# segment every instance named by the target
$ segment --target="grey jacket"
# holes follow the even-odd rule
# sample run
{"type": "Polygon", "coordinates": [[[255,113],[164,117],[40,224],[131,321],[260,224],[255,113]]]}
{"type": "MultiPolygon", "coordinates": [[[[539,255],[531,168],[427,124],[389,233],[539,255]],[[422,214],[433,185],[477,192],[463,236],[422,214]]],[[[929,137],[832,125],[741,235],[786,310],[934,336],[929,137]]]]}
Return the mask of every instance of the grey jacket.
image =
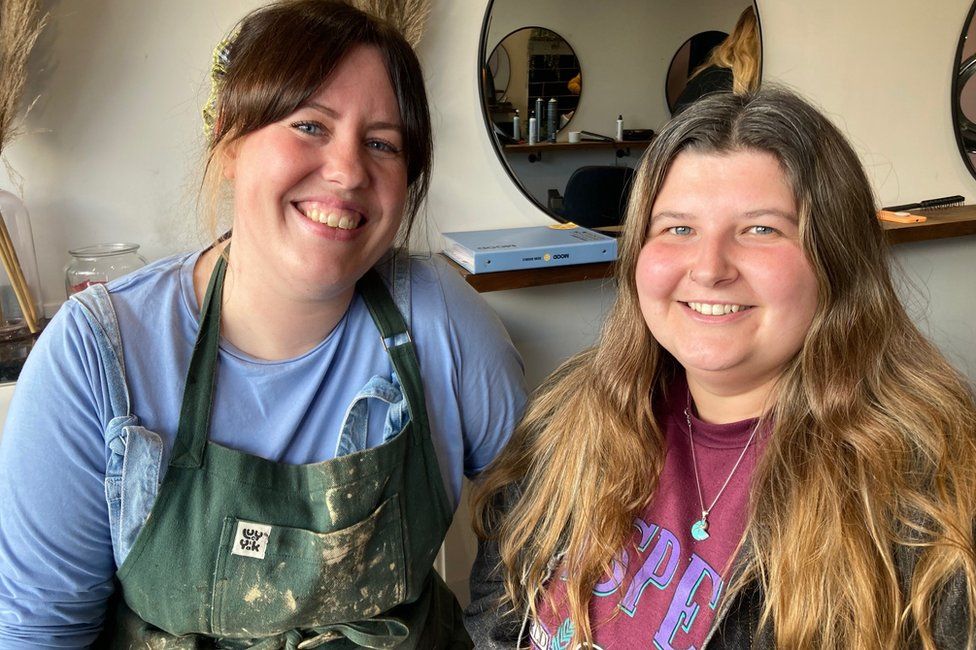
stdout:
{"type": "MultiPolygon", "coordinates": [[[[500,574],[495,568],[500,564],[497,543],[483,540],[479,542],[478,554],[470,576],[471,601],[465,612],[465,625],[477,648],[495,650],[528,647],[527,625],[522,629],[523,618],[520,613],[507,612],[498,602],[505,589],[500,574]]],[[[768,625],[759,630],[759,619],[764,605],[763,592],[757,583],[739,592],[733,600],[722,600],[701,650],[772,650],[776,647],[772,631],[768,625]]],[[[947,583],[939,600],[932,625],[938,648],[946,650],[963,650],[976,647],[972,640],[967,640],[968,603],[964,576],[960,573],[947,583]]],[[[917,555],[913,548],[898,547],[895,558],[902,583],[903,592],[907,592],[917,555]]],[[[752,552],[748,545],[744,545],[733,566],[741,566],[743,561],[752,552]]],[[[908,648],[921,647],[920,643],[909,643],[908,648]]]]}

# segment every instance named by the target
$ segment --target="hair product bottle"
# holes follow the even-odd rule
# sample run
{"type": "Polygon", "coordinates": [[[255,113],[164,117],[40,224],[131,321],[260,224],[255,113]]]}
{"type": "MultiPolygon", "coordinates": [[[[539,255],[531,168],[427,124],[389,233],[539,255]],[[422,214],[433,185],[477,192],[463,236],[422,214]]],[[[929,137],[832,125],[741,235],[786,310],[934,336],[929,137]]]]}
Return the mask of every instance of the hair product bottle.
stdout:
{"type": "Polygon", "coordinates": [[[538,143],[538,125],[537,120],[534,113],[532,113],[529,119],[528,128],[528,144],[532,145],[538,143]]]}
{"type": "Polygon", "coordinates": [[[624,124],[623,121],[622,114],[619,114],[616,123],[616,141],[623,141],[623,128],[624,124]]]}
{"type": "Polygon", "coordinates": [[[556,135],[557,129],[556,125],[557,101],[555,98],[551,98],[548,103],[547,110],[547,138],[549,142],[556,142],[556,135]]]}
{"type": "Polygon", "coordinates": [[[536,134],[536,142],[540,141],[542,138],[542,130],[544,126],[542,122],[544,118],[543,109],[543,103],[541,97],[537,97],[535,101],[535,115],[538,121],[537,126],[538,130],[536,134]]]}
{"type": "Polygon", "coordinates": [[[512,135],[516,142],[521,141],[521,135],[520,118],[518,109],[516,109],[515,114],[512,121],[512,135]]]}

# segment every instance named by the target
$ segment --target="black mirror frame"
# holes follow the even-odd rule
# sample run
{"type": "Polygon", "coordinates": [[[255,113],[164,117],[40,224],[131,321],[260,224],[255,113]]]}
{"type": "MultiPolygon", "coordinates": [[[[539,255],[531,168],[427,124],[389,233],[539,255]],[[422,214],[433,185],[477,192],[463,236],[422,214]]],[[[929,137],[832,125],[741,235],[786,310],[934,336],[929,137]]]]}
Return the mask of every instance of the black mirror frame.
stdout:
{"type": "MultiPolygon", "coordinates": [[[[548,211],[539,201],[534,198],[514,172],[505,156],[503,145],[499,140],[493,129],[493,124],[487,109],[488,105],[484,90],[484,85],[481,81],[484,66],[483,55],[487,50],[487,41],[491,20],[492,11],[495,0],[489,0],[482,24],[477,53],[477,65],[475,77],[478,87],[478,93],[485,129],[497,157],[508,176],[522,194],[546,216],[556,221],[565,223],[567,221],[548,211]]],[[[552,31],[551,29],[531,25],[519,29],[538,27],[552,31]]],[[[579,67],[582,73],[582,62],[579,67]]]]}
{"type": "Polygon", "coordinates": [[[973,20],[976,15],[976,1],[970,8],[964,21],[952,64],[952,80],[950,92],[951,117],[953,133],[961,156],[968,171],[976,180],[976,167],[965,147],[960,126],[960,121],[962,114],[960,103],[960,96],[963,86],[960,85],[960,67],[962,63],[961,59],[966,41],[966,36],[973,20]]]}

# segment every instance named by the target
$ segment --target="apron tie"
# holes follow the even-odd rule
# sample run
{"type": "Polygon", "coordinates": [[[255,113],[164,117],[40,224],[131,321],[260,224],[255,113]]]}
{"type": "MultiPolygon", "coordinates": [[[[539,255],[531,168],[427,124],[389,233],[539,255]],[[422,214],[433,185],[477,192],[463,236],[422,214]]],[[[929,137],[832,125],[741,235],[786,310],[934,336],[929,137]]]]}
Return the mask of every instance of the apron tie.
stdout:
{"type": "Polygon", "coordinates": [[[409,637],[409,629],[403,621],[397,618],[389,617],[376,617],[359,621],[338,623],[315,629],[317,635],[301,642],[297,646],[299,650],[305,650],[319,647],[331,641],[344,637],[350,641],[362,647],[376,649],[384,649],[395,648],[409,637]]]}
{"type": "Polygon", "coordinates": [[[360,621],[331,624],[308,631],[290,630],[284,633],[257,641],[222,639],[217,646],[226,650],[246,649],[251,650],[312,650],[341,639],[345,639],[361,647],[379,650],[395,648],[409,637],[409,629],[400,619],[391,617],[379,617],[360,621]]]}

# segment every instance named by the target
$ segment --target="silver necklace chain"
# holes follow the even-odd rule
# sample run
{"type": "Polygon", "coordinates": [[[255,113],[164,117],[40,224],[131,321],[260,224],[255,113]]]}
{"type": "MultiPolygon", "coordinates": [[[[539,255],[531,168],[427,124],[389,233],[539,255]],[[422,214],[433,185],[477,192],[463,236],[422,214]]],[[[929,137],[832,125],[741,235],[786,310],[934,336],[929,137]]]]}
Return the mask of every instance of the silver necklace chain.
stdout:
{"type": "Polygon", "coordinates": [[[757,433],[761,420],[757,422],[739,456],[722,486],[709,506],[705,507],[701,484],[698,470],[690,411],[691,405],[691,399],[689,390],[687,405],[684,410],[692,456],[695,480],[702,514],[701,519],[695,522],[692,527],[692,535],[696,540],[701,541],[708,538],[708,516],[719,500],[736,472],[757,433]]]}

